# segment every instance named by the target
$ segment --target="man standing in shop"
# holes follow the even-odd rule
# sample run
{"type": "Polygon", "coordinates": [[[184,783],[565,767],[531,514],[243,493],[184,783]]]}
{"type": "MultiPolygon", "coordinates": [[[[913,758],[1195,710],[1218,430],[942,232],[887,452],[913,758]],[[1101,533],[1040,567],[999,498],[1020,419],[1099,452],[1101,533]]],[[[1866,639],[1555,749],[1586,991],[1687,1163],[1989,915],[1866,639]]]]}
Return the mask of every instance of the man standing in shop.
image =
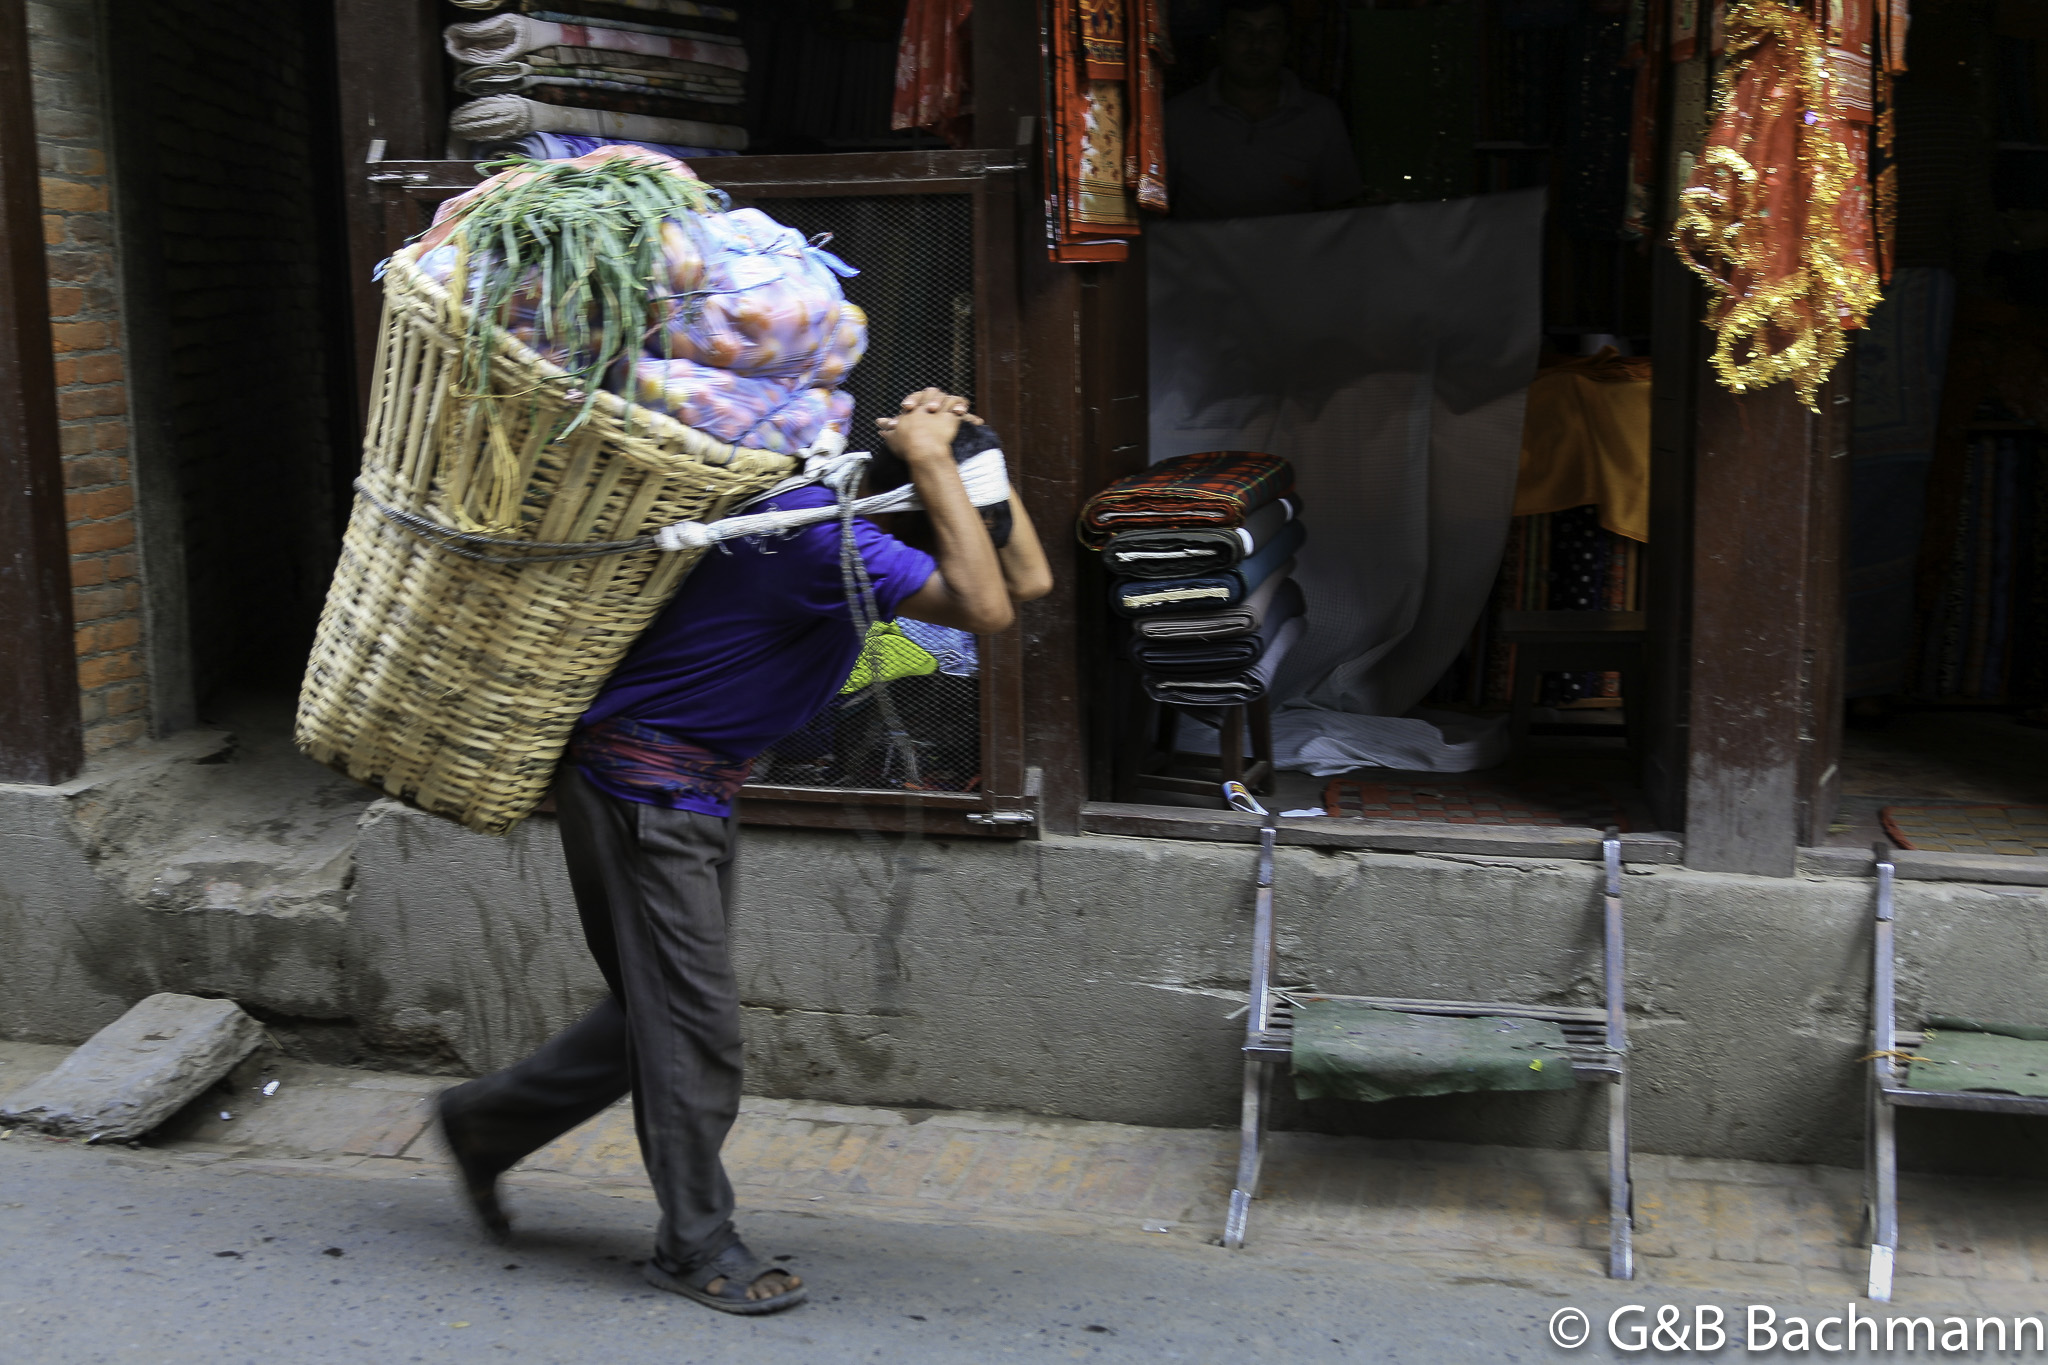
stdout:
{"type": "Polygon", "coordinates": [[[1178,218],[1225,218],[1297,213],[1353,206],[1363,190],[1343,117],[1333,100],[1306,90],[1285,66],[1290,33],[1288,13],[1281,0],[1227,0],[1214,42],[1218,66],[1204,83],[1167,103],[1166,132],[1173,213],[1178,218]]]}
{"type": "MultiPolygon", "coordinates": [[[[741,1100],[740,997],[727,941],[738,825],[731,806],[755,756],[823,711],[850,673],[862,645],[846,595],[841,526],[830,520],[777,536],[742,538],[703,558],[580,720],[554,787],[565,859],[586,940],[610,990],[603,1002],[516,1065],[441,1093],[437,1115],[470,1204],[497,1237],[510,1231],[496,1193],[497,1179],[521,1159],[631,1093],[642,1156],[662,1212],[655,1247],[642,1272],[652,1284],[728,1313],[765,1314],[797,1305],[808,1292],[794,1272],[752,1255],[733,1226],[734,1194],[719,1155],[741,1100]]],[[[1052,584],[1039,541],[1013,494],[1008,542],[997,548],[957,474],[952,445],[967,403],[930,388],[905,398],[901,415],[878,423],[916,488],[932,527],[931,555],[858,520],[854,539],[882,619],[910,618],[983,635],[1008,628],[1015,602],[1042,596],[1052,584]]],[[[807,484],[750,510],[789,510],[832,505],[831,489],[807,484]]]]}

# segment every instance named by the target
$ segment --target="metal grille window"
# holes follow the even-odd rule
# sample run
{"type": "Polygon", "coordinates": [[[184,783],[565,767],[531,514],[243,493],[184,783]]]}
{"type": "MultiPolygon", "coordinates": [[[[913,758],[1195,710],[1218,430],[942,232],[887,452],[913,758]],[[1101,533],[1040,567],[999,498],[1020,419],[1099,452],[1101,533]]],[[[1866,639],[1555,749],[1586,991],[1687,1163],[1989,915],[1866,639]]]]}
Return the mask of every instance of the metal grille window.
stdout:
{"type": "MultiPolygon", "coordinates": [[[[954,194],[777,198],[760,206],[772,216],[808,235],[830,234],[829,248],[862,272],[844,281],[845,293],[869,315],[869,351],[846,382],[857,403],[851,442],[857,450],[876,442],[875,419],[895,412],[903,396],[930,385],[975,398],[974,229],[970,196],[954,194]]],[[[868,641],[850,684],[871,683],[842,693],[823,715],[764,754],[756,763],[754,783],[797,787],[971,792],[981,789],[981,666],[974,636],[907,621],[878,629],[868,641]]],[[[893,528],[914,538],[916,526],[893,528]]]]}
{"type": "MultiPolygon", "coordinates": [[[[1007,152],[934,151],[720,158],[694,163],[698,173],[730,195],[735,206],[753,206],[807,234],[831,233],[830,248],[861,270],[844,289],[870,316],[870,350],[845,385],[855,397],[854,447],[874,448],[874,419],[895,411],[905,394],[933,384],[964,395],[1005,434],[1021,419],[1017,276],[1018,169],[1007,152]]],[[[1001,835],[1021,835],[1036,825],[1040,783],[1025,758],[1022,640],[1017,630],[982,639],[902,621],[863,655],[863,666],[889,679],[885,692],[863,684],[841,695],[822,717],[781,741],[758,761],[741,812],[749,823],[1001,835]]],[[[435,204],[479,182],[475,162],[379,160],[367,173],[363,222],[352,238],[364,282],[373,263],[425,228],[435,204]]],[[[365,339],[373,335],[378,303],[375,285],[363,284],[357,299],[365,339]]],[[[915,543],[922,517],[908,517],[887,529],[915,543]]]]}
{"type": "Polygon", "coordinates": [[[870,322],[869,351],[844,385],[856,399],[853,448],[874,439],[873,419],[893,413],[905,394],[933,384],[972,399],[975,393],[974,262],[971,196],[951,194],[778,198],[758,205],[766,214],[811,236],[831,235],[826,247],[862,272],[841,282],[847,297],[866,312],[870,322]]]}

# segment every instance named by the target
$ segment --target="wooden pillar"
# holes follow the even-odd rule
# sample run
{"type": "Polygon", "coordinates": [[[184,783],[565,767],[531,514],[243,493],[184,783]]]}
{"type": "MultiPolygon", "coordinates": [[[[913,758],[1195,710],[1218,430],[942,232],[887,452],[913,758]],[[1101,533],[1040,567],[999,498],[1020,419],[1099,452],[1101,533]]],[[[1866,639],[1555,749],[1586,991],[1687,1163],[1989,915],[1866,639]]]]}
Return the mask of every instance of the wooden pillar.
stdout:
{"type": "Polygon", "coordinates": [[[0,780],[55,784],[75,776],[83,761],[70,573],[55,399],[55,380],[24,0],[0,0],[0,630],[6,637],[7,662],[0,669],[0,780]]]}
{"type": "Polygon", "coordinates": [[[1694,515],[1692,500],[1700,386],[1708,380],[1700,363],[1700,341],[1709,335],[1699,324],[1703,290],[1685,266],[1668,250],[1658,250],[1652,269],[1655,370],[1652,385],[1650,532],[1647,554],[1648,665],[1641,699],[1630,696],[1629,725],[1643,724],[1641,783],[1660,829],[1685,829],[1690,745],[1691,618],[1694,515]]]}
{"type": "Polygon", "coordinates": [[[1788,384],[1736,396],[1706,376],[1699,383],[1700,418],[1695,455],[1686,834],[1687,864],[1697,869],[1775,876],[1793,875],[1799,843],[1815,841],[1832,818],[1838,773],[1842,615],[1840,553],[1847,460],[1843,442],[1848,386],[1844,375],[1822,390],[1820,416],[1799,405],[1788,384]]]}
{"type": "Polygon", "coordinates": [[[1049,833],[1075,833],[1089,790],[1089,747],[1084,737],[1088,704],[1102,685],[1092,641],[1076,624],[1103,616],[1088,554],[1081,551],[1071,530],[1081,503],[1099,482],[1096,453],[1128,427],[1128,368],[1144,364],[1142,335],[1119,332],[1129,351],[1110,374],[1102,364],[1104,325],[1141,313],[1141,261],[1115,266],[1055,265],[1046,256],[1040,118],[1043,89],[1039,6],[1032,0],[976,0],[973,31],[976,144],[986,148],[1016,148],[1025,162],[1016,199],[1016,291],[1019,302],[1020,348],[1014,359],[1020,421],[1010,452],[1020,491],[1046,545],[1056,582],[1051,595],[1020,610],[1026,677],[1023,694],[1027,763],[1040,770],[1042,828],[1049,833]],[[1105,406],[1114,406],[1120,422],[1104,422],[1105,406]]]}

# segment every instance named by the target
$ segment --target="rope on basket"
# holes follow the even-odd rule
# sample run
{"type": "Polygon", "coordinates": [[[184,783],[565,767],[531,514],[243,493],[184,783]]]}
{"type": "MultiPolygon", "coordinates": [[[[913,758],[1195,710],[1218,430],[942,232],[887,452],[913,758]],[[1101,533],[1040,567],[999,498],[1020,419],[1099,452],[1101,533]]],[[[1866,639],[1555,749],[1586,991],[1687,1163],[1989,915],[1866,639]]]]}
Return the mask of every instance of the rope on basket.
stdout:
{"type": "MultiPolygon", "coordinates": [[[[782,534],[804,527],[857,516],[924,510],[912,484],[857,500],[847,496],[859,479],[846,477],[861,470],[871,457],[866,451],[808,456],[805,471],[752,500],[758,503],[801,486],[823,482],[841,494],[835,505],[740,515],[710,523],[680,522],[631,539],[599,542],[543,542],[457,530],[420,513],[392,506],[375,496],[359,478],[354,485],[356,493],[390,522],[453,554],[480,562],[510,564],[565,562],[647,550],[674,552],[709,548],[723,541],[749,536],[782,534]],[[490,548],[514,553],[491,554],[490,548]]],[[[971,503],[979,508],[1007,502],[1010,492],[1002,450],[992,449],[972,456],[957,466],[971,503]]]]}

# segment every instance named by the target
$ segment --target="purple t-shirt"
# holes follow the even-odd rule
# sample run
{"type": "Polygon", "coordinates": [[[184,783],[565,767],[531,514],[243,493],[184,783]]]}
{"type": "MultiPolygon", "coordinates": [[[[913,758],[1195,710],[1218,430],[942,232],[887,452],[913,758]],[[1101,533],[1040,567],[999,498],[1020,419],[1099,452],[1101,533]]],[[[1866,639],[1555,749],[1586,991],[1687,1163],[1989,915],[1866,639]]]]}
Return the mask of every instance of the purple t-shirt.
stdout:
{"type": "MultiPolygon", "coordinates": [[[[779,536],[743,538],[714,547],[700,560],[666,608],[635,644],[581,719],[583,724],[623,718],[735,761],[750,760],[811,720],[830,703],[851,672],[863,643],[852,625],[840,563],[841,526],[836,520],[779,536]]],[[[894,619],[899,604],[926,584],[936,567],[932,558],[859,519],[854,528],[882,619],[894,619]]],[[[747,510],[788,510],[832,504],[832,491],[812,484],[747,510]]],[[[660,804],[644,792],[620,788],[584,766],[579,771],[595,786],[623,799],[660,804]]],[[[709,796],[676,797],[673,807],[724,816],[728,805],[709,796]]]]}

